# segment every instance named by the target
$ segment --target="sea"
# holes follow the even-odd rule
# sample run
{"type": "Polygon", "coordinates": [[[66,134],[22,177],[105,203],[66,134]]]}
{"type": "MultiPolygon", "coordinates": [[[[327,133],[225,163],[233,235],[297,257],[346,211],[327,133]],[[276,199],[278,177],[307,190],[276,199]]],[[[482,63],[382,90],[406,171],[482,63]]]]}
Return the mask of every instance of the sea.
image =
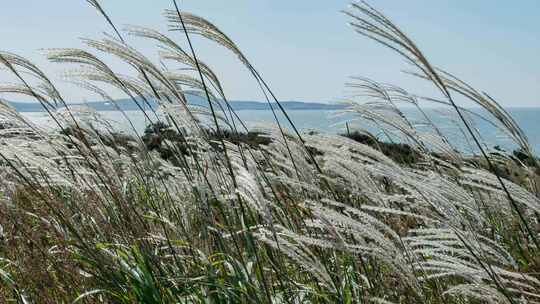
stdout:
{"type": "MultiPolygon", "coordinates": [[[[286,111],[297,128],[303,131],[313,131],[342,134],[359,130],[366,130],[383,139],[388,135],[383,133],[371,123],[354,114],[340,114],[339,111],[310,109],[304,110],[291,109],[286,111]]],[[[459,127],[458,117],[452,111],[433,108],[425,110],[433,122],[451,142],[456,143],[466,151],[468,147],[474,146],[465,138],[463,126],[459,127]]],[[[535,155],[540,155],[540,107],[538,108],[511,108],[507,110],[526,135],[535,155]]],[[[513,151],[517,147],[509,137],[485,120],[472,115],[473,126],[481,136],[481,140],[491,148],[495,147],[507,151],[513,151]]],[[[131,123],[127,121],[119,111],[102,111],[98,114],[114,124],[116,129],[128,133],[138,132],[142,134],[149,122],[145,115],[139,111],[125,111],[131,123]],[[131,126],[135,126],[135,132],[131,126]]],[[[249,129],[257,129],[275,125],[275,119],[273,113],[268,110],[239,110],[235,112],[249,129]]],[[[21,114],[39,126],[44,127],[53,127],[53,122],[45,112],[23,112],[21,114]]],[[[428,128],[419,113],[415,113],[413,109],[403,111],[418,129],[428,128]]],[[[279,114],[278,118],[284,128],[291,128],[284,116],[279,114]]],[[[488,118],[489,114],[480,109],[470,109],[474,112],[488,118]]]]}

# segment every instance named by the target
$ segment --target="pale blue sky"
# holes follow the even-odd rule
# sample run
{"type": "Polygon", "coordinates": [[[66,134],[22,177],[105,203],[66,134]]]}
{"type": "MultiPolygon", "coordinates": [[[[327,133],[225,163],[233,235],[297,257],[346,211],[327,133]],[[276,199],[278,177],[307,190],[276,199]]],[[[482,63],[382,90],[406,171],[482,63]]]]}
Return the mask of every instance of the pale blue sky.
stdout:
{"type": "MultiPolygon", "coordinates": [[[[399,72],[407,67],[399,57],[355,33],[345,23],[349,20],[339,11],[347,7],[348,1],[336,0],[181,0],[182,8],[207,18],[217,25],[240,46],[282,100],[335,101],[348,93],[344,86],[348,76],[359,75],[399,85],[415,93],[433,93],[423,83],[399,72]]],[[[371,4],[384,12],[407,32],[425,52],[433,63],[461,77],[480,89],[488,92],[506,106],[540,106],[540,0],[507,1],[485,0],[467,1],[447,0],[443,1],[419,0],[412,1],[372,0],[371,4]]],[[[0,49],[17,53],[31,59],[53,76],[58,76],[64,67],[47,63],[39,48],[80,47],[79,37],[99,38],[103,31],[110,31],[102,19],[84,0],[28,0],[24,1],[4,0],[0,6],[0,49]]],[[[214,68],[223,81],[230,99],[259,100],[261,96],[249,75],[228,52],[217,46],[200,40],[194,40],[201,58],[214,68]]],[[[101,0],[102,4],[117,25],[135,24],[166,31],[166,25],[160,13],[166,8],[171,8],[171,2],[166,0],[101,0]]],[[[87,95],[68,85],[59,85],[68,99],[79,100],[87,95]]],[[[151,57],[155,50],[153,44],[130,38],[128,42],[140,48],[151,57]]],[[[171,33],[172,37],[184,44],[183,37],[179,33],[171,33]]],[[[124,66],[112,65],[120,70],[124,66]]],[[[6,78],[0,75],[0,82],[6,78]]]]}

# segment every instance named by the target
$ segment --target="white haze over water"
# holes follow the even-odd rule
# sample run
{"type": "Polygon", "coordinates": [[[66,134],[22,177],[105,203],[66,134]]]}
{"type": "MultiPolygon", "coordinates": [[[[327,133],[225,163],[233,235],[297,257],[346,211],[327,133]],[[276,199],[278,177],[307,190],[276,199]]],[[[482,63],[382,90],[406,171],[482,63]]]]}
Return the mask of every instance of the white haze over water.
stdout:
{"type": "MultiPolygon", "coordinates": [[[[356,118],[350,115],[338,116],[335,111],[323,110],[287,110],[289,115],[297,127],[304,131],[314,130],[323,132],[340,133],[346,133],[346,126],[344,122],[356,118]]],[[[512,108],[509,112],[526,134],[536,155],[540,155],[540,112],[540,108],[512,108]]],[[[452,116],[442,115],[441,110],[431,109],[427,111],[435,123],[449,139],[461,147],[465,147],[468,145],[455,123],[452,122],[452,116]]],[[[483,141],[488,142],[490,147],[499,146],[509,151],[517,148],[514,144],[493,126],[479,119],[473,119],[475,126],[481,134],[483,141]]],[[[250,129],[275,123],[272,112],[267,110],[240,110],[236,113],[250,129]]],[[[120,130],[127,133],[134,133],[130,125],[118,111],[103,111],[98,113],[104,118],[112,122],[120,130]]],[[[39,126],[48,128],[54,126],[46,112],[24,112],[20,113],[39,126]]],[[[139,134],[143,134],[144,130],[148,123],[143,113],[139,111],[125,111],[127,115],[139,134]]],[[[366,129],[383,139],[382,134],[362,120],[357,120],[349,123],[350,130],[366,129]]],[[[288,124],[284,118],[280,116],[280,120],[286,128],[288,124]]],[[[414,123],[415,113],[407,113],[414,123]]],[[[479,109],[478,113],[485,114],[479,109]]],[[[421,131],[423,127],[418,127],[421,131]]]]}

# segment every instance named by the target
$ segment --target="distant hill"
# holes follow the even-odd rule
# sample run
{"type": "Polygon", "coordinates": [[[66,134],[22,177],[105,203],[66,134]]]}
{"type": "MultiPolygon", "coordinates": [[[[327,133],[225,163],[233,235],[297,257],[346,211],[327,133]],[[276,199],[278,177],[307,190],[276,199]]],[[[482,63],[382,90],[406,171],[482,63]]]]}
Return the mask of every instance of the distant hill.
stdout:
{"type": "MultiPolygon", "coordinates": [[[[334,110],[341,109],[345,106],[337,104],[313,103],[309,102],[289,101],[284,101],[280,104],[286,109],[291,110],[334,110]]],[[[229,103],[234,110],[270,110],[269,103],[252,101],[229,101],[229,103]]],[[[20,112],[37,112],[44,111],[39,103],[15,102],[9,102],[20,112]]],[[[104,102],[89,102],[85,104],[99,111],[115,111],[116,109],[115,105],[109,102],[104,102]]],[[[119,99],[115,101],[116,105],[125,111],[139,110],[138,106],[130,99],[119,99]]],[[[190,104],[208,107],[206,99],[198,95],[188,94],[188,99],[190,104]]],[[[150,104],[151,108],[156,108],[156,103],[151,99],[150,104]]],[[[73,103],[68,105],[84,105],[79,103],[77,104],[73,103]]],[[[142,101],[138,100],[141,105],[144,105],[142,101]]],[[[277,109],[277,104],[272,105],[277,109]]],[[[149,105],[145,105],[146,109],[149,105]]]]}

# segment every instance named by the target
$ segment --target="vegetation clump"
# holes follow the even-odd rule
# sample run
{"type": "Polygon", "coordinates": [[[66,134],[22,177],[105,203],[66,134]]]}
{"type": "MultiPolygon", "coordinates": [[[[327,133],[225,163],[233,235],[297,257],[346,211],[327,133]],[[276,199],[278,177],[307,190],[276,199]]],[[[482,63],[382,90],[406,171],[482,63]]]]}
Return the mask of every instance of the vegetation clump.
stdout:
{"type": "Polygon", "coordinates": [[[354,131],[347,134],[340,135],[351,139],[355,141],[369,146],[374,148],[378,150],[396,162],[400,164],[412,165],[422,160],[422,156],[420,152],[414,150],[410,145],[402,143],[390,143],[381,141],[366,134],[361,133],[357,131],[354,131]]]}

